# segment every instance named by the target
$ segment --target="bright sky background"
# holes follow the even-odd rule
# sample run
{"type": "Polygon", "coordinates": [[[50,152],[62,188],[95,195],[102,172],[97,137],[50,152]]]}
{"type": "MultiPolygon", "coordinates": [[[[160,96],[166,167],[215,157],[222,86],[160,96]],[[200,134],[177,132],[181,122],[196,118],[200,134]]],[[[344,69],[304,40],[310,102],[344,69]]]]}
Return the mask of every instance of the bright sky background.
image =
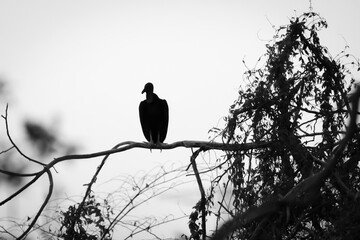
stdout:
{"type": "MultiPolygon", "coordinates": [[[[274,33],[272,26],[287,25],[290,18],[309,10],[309,0],[262,0],[246,1],[242,0],[202,1],[125,1],[65,0],[58,1],[36,0],[28,1],[24,0],[14,1],[0,0],[0,77],[6,81],[11,92],[9,107],[11,130],[18,141],[25,145],[22,133],[21,122],[28,118],[56,128],[63,140],[79,145],[81,153],[94,152],[111,148],[121,141],[144,141],[138,117],[138,104],[145,96],[140,93],[145,83],[152,82],[159,97],[167,99],[170,110],[170,121],[166,143],[182,140],[208,140],[208,130],[215,126],[222,126],[222,117],[226,115],[229,107],[237,97],[237,91],[242,79],[242,73],[246,70],[242,63],[243,58],[249,67],[253,67],[258,59],[265,51],[266,41],[271,39],[274,33]]],[[[320,40],[334,56],[342,50],[346,44],[350,46],[349,52],[360,58],[360,0],[312,0],[312,9],[326,19],[330,26],[320,34],[320,40]]],[[[168,162],[187,166],[191,153],[190,149],[177,149],[163,152],[134,149],[128,152],[115,155],[110,158],[97,183],[103,183],[120,175],[145,171],[168,162]]],[[[85,189],[82,185],[90,180],[100,160],[81,160],[72,165],[60,163],[56,177],[57,197],[80,195],[85,189]]],[[[188,197],[182,211],[188,214],[199,197],[197,186],[193,185],[189,192],[180,194],[188,197]],[[193,198],[189,200],[189,193],[193,193],[193,198]]],[[[169,212],[179,207],[180,198],[175,194],[165,211],[169,212]]],[[[183,229],[171,230],[188,232],[185,223],[183,229]]],[[[2,104],[0,111],[5,112],[2,104]]]]}

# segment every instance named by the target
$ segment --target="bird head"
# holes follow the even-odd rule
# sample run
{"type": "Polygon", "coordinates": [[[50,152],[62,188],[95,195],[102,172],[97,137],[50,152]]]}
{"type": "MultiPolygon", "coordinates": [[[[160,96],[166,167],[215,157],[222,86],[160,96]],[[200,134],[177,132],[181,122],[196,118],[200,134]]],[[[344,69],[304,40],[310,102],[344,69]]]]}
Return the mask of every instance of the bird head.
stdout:
{"type": "Polygon", "coordinates": [[[153,93],[154,88],[152,83],[149,82],[145,84],[144,88],[141,93],[145,93],[143,92],[149,93],[153,93]]]}

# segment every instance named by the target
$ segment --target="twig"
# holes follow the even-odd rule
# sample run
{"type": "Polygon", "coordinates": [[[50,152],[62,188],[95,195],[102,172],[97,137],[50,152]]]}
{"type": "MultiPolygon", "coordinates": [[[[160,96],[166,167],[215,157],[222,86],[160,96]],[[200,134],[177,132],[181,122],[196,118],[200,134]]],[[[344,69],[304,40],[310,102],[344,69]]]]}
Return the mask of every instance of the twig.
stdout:
{"type": "Polygon", "coordinates": [[[11,147],[7,149],[0,152],[0,154],[6,153],[7,152],[14,148],[14,146],[11,146],[11,147]]]}
{"type": "MultiPolygon", "coordinates": [[[[135,195],[128,199],[129,200],[110,223],[106,230],[102,234],[101,239],[104,239],[107,233],[125,217],[123,216],[128,216],[131,211],[137,207],[143,204],[151,199],[164,193],[171,189],[174,185],[168,188],[161,189],[160,191],[152,192],[150,196],[146,197],[146,199],[135,202],[135,200],[146,193],[152,189],[177,178],[178,176],[174,176],[166,180],[165,176],[174,172],[179,171],[175,169],[171,171],[158,174],[150,181],[146,181],[145,186],[141,187],[134,179],[134,183],[138,191],[135,195]],[[163,180],[159,182],[162,178],[163,180]]],[[[134,230],[130,235],[132,236],[138,233],[144,231],[140,229],[140,230],[136,231],[134,230]]],[[[153,227],[157,225],[152,225],[153,227]]]]}
{"type": "MultiPolygon", "coordinates": [[[[189,217],[187,216],[183,216],[179,217],[170,219],[165,219],[160,222],[154,223],[149,225],[150,228],[154,228],[164,224],[179,220],[185,218],[189,217]]],[[[131,234],[124,238],[124,240],[126,240],[132,238],[136,235],[142,232],[146,231],[153,235],[153,233],[149,232],[147,228],[143,228],[139,227],[137,231],[132,232],[131,234]]],[[[130,225],[133,226],[133,224],[130,225]]],[[[155,237],[157,237],[156,235],[155,237]]]]}

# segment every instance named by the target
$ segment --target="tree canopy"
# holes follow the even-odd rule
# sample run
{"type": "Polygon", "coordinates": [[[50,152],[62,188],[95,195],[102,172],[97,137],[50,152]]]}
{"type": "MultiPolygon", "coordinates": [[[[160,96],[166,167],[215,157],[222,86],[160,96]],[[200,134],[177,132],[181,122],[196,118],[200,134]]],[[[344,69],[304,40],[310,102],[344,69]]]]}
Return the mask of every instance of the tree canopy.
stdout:
{"type": "Polygon", "coordinates": [[[267,45],[264,67],[248,70],[245,74],[245,79],[249,84],[239,91],[239,97],[230,108],[230,115],[226,118],[227,126],[221,133],[224,143],[268,143],[265,147],[261,146],[249,150],[228,152],[224,160],[229,164],[229,177],[233,185],[234,207],[232,214],[239,214],[237,220],[244,213],[244,218],[251,218],[251,214],[257,217],[241,226],[229,228],[227,234],[232,234],[232,239],[348,239],[360,235],[359,193],[360,181],[359,177],[360,141],[359,127],[355,121],[358,111],[356,99],[351,108],[351,94],[356,87],[354,78],[349,69],[354,66],[356,71],[360,71],[359,62],[345,50],[333,58],[327,48],[321,44],[318,32],[327,26],[326,21],[317,14],[310,12],[290,20],[290,24],[279,28],[272,42],[267,45]],[[346,126],[352,111],[354,120],[353,127],[346,126]],[[246,212],[255,206],[263,206],[255,211],[246,212]],[[347,136],[346,143],[342,141],[347,136]]]}

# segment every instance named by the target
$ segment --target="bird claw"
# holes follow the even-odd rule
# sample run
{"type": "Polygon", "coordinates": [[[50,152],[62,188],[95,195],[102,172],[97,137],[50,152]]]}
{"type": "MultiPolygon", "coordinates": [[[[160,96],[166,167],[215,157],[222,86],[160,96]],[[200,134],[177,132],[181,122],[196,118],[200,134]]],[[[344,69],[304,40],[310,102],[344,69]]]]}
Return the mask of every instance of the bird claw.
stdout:
{"type": "Polygon", "coordinates": [[[162,147],[164,143],[158,142],[156,143],[151,140],[150,142],[145,142],[143,143],[148,143],[149,145],[149,147],[151,153],[153,148],[157,148],[161,150],[159,151],[162,152],[162,147]]]}
{"type": "Polygon", "coordinates": [[[156,143],[152,142],[153,143],[149,143],[155,148],[161,149],[160,150],[161,153],[162,151],[162,147],[163,143],[159,142],[156,143]]]}
{"type": "Polygon", "coordinates": [[[152,152],[152,150],[155,145],[156,147],[156,144],[151,140],[149,143],[150,147],[149,147],[151,154],[152,152]]]}
{"type": "Polygon", "coordinates": [[[157,145],[156,146],[160,149],[160,152],[162,152],[162,146],[163,144],[159,142],[155,144],[157,145]]]}

